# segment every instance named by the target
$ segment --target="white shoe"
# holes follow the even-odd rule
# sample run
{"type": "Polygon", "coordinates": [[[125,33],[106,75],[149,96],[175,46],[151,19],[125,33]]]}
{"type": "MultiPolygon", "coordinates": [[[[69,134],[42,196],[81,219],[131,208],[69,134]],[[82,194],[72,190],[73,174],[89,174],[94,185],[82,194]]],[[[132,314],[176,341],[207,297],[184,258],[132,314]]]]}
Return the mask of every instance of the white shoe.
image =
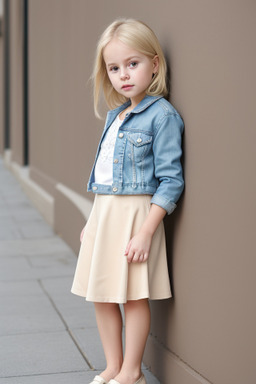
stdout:
{"type": "Polygon", "coordinates": [[[146,380],[144,374],[142,374],[142,375],[135,384],[146,384],[146,380]]]}
{"type": "MultiPolygon", "coordinates": [[[[145,376],[142,374],[142,376],[133,384],[146,384],[145,376]]],[[[108,384],[120,384],[119,382],[113,379],[111,379],[108,384]]]]}
{"type": "Polygon", "coordinates": [[[108,384],[101,376],[97,375],[96,375],[93,380],[90,384],[108,384]]]}

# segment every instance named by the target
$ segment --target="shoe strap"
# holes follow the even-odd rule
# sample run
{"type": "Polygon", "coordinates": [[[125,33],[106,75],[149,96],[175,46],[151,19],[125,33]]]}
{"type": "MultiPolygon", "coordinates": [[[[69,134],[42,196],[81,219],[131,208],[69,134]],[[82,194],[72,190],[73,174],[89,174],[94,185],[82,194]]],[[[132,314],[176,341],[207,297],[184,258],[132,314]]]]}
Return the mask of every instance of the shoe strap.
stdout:
{"type": "Polygon", "coordinates": [[[142,375],[135,384],[144,383],[145,382],[146,384],[145,377],[142,373],[142,375]]]}
{"type": "Polygon", "coordinates": [[[97,383],[102,384],[107,384],[107,383],[101,376],[97,375],[94,377],[93,384],[95,381],[95,384],[97,383]]]}

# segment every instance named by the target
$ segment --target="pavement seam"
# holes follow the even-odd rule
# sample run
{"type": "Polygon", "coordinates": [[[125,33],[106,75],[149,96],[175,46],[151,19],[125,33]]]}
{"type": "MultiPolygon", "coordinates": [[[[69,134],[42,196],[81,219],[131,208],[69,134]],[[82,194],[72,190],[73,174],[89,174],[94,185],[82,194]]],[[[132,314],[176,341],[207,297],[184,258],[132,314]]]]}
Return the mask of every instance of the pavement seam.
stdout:
{"type": "Polygon", "coordinates": [[[87,372],[83,370],[73,370],[71,371],[64,371],[56,372],[46,373],[24,374],[18,375],[6,376],[0,377],[0,382],[1,384],[1,379],[7,379],[18,378],[22,377],[23,378],[30,377],[47,376],[59,375],[68,374],[74,374],[78,373],[78,374],[87,372]]]}
{"type": "Polygon", "coordinates": [[[51,297],[45,288],[41,280],[39,279],[38,281],[43,291],[48,298],[50,302],[60,318],[66,329],[69,335],[76,346],[78,350],[87,364],[91,370],[95,370],[95,368],[93,367],[85,354],[75,338],[75,337],[72,332],[62,315],[55,304],[54,300],[51,297]]]}

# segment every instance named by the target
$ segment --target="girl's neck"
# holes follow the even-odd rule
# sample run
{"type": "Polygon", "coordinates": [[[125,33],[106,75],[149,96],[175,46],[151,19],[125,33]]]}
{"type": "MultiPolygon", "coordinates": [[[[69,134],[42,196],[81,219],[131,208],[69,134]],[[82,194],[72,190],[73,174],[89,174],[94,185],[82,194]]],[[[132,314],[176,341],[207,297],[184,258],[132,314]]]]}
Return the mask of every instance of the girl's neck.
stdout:
{"type": "Polygon", "coordinates": [[[133,110],[133,109],[132,105],[130,105],[122,111],[119,115],[119,119],[122,120],[124,120],[125,117],[129,112],[133,110]]]}
{"type": "Polygon", "coordinates": [[[122,111],[119,115],[120,120],[124,120],[125,117],[127,113],[131,112],[142,100],[145,96],[144,96],[138,100],[134,100],[130,99],[131,103],[127,108],[122,111]]]}

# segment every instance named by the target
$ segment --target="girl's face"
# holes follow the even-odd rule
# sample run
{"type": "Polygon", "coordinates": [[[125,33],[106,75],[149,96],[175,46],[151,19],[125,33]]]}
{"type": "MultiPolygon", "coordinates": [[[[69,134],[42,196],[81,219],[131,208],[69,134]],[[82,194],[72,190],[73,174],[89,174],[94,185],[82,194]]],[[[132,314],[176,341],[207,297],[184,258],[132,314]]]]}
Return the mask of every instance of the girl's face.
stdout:
{"type": "Polygon", "coordinates": [[[131,104],[133,108],[143,99],[146,94],[146,90],[152,81],[152,75],[157,72],[159,65],[159,60],[157,55],[152,59],[123,43],[115,37],[106,46],[103,53],[104,60],[106,65],[106,69],[111,83],[113,87],[119,94],[123,95],[131,100],[131,104]]]}

